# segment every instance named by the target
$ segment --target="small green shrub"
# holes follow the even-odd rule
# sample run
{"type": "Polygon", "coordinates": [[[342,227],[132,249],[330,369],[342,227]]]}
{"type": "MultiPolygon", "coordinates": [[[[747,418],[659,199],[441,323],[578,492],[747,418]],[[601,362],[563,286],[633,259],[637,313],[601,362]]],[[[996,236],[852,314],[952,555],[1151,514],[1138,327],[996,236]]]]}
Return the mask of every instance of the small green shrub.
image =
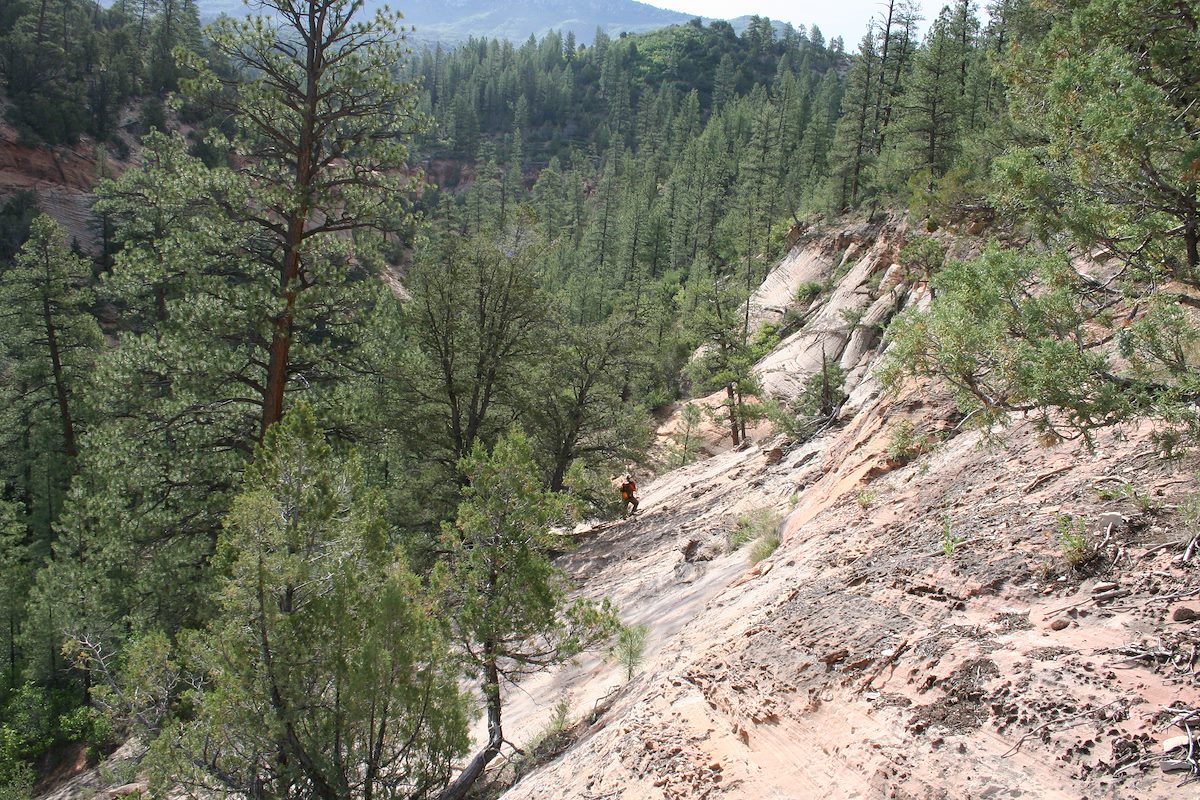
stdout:
{"type": "Polygon", "coordinates": [[[953,529],[953,524],[951,515],[948,511],[943,513],[943,526],[942,547],[944,555],[949,558],[953,555],[957,547],[965,541],[964,537],[956,535],[953,529]]]}
{"type": "Polygon", "coordinates": [[[856,501],[860,508],[866,509],[875,502],[878,496],[878,492],[864,487],[858,490],[856,494],[856,501]]]}
{"type": "Polygon", "coordinates": [[[700,434],[700,428],[703,418],[703,408],[695,402],[688,402],[680,410],[679,420],[667,446],[669,464],[674,468],[682,467],[696,460],[699,456],[703,440],[700,434]]]}
{"type": "Polygon", "coordinates": [[[563,694],[556,703],[553,714],[548,722],[544,733],[544,737],[551,736],[556,736],[565,731],[568,726],[570,710],[571,706],[569,697],[563,694]]]}
{"type": "Polygon", "coordinates": [[[0,800],[20,800],[31,796],[36,774],[26,755],[28,747],[24,734],[6,724],[0,727],[0,800]]]}
{"type": "Polygon", "coordinates": [[[526,745],[525,749],[511,759],[514,780],[518,780],[536,768],[552,759],[570,744],[570,698],[564,694],[557,702],[551,716],[542,730],[526,745]]]}
{"type": "Polygon", "coordinates": [[[1151,433],[1151,441],[1155,444],[1164,460],[1173,461],[1180,459],[1188,450],[1191,443],[1180,430],[1173,428],[1164,428],[1151,433]]]}
{"type": "Polygon", "coordinates": [[[117,786],[126,785],[137,780],[140,769],[139,761],[132,759],[125,759],[121,760],[111,760],[100,764],[98,771],[103,782],[108,785],[117,786]]]}
{"type": "Polygon", "coordinates": [[[931,449],[931,437],[917,435],[912,421],[906,419],[900,421],[892,430],[889,436],[887,455],[890,461],[900,463],[906,463],[931,449]]]}
{"type": "Polygon", "coordinates": [[[928,281],[945,266],[947,251],[946,246],[938,240],[928,236],[917,235],[909,238],[899,255],[901,263],[904,267],[906,279],[911,280],[921,278],[928,281]]]}
{"type": "Polygon", "coordinates": [[[818,281],[805,281],[799,285],[795,295],[797,302],[804,304],[810,303],[825,290],[824,284],[818,281]]]}
{"type": "Polygon", "coordinates": [[[801,393],[790,407],[786,406],[775,400],[766,400],[761,405],[766,416],[775,426],[778,431],[782,432],[794,441],[803,442],[810,440],[821,430],[822,426],[832,420],[847,397],[844,387],[845,373],[836,362],[825,359],[821,370],[809,376],[801,393]]]}
{"type": "Polygon", "coordinates": [[[847,326],[853,329],[859,325],[865,314],[865,310],[858,308],[846,308],[841,310],[841,315],[847,326]]]}
{"type": "Polygon", "coordinates": [[[772,532],[756,539],[748,554],[748,559],[751,565],[758,563],[772,555],[779,546],[781,542],[781,538],[777,532],[772,532]]]}
{"type": "Polygon", "coordinates": [[[1087,536],[1085,521],[1081,518],[1075,518],[1066,514],[1060,514],[1057,518],[1061,553],[1064,559],[1073,569],[1081,566],[1092,558],[1094,554],[1094,549],[1087,536]]]}
{"type": "Polygon", "coordinates": [[[614,661],[624,669],[626,680],[631,680],[644,658],[649,626],[644,624],[638,624],[630,626],[623,626],[617,635],[614,643],[609,652],[610,659],[614,661]]]}
{"type": "Polygon", "coordinates": [[[786,336],[802,328],[805,322],[805,314],[795,307],[789,306],[785,310],[780,322],[780,332],[781,336],[786,336]]]}
{"type": "Polygon", "coordinates": [[[113,722],[109,715],[95,708],[80,707],[58,717],[59,736],[66,741],[80,741],[85,743],[93,754],[113,740],[113,722]]]}
{"type": "Polygon", "coordinates": [[[848,397],[845,388],[846,372],[836,363],[826,359],[823,363],[821,371],[815,373],[808,378],[798,401],[802,413],[826,419],[832,418],[848,397]]]}
{"type": "Polygon", "coordinates": [[[1141,513],[1152,514],[1161,510],[1160,504],[1150,495],[1138,492],[1137,488],[1130,482],[1123,482],[1119,484],[1102,486],[1096,489],[1097,496],[1104,500],[1115,501],[1130,501],[1141,513]]]}
{"type": "Polygon", "coordinates": [[[1187,532],[1194,536],[1200,533],[1200,492],[1191,492],[1183,496],[1177,507],[1182,521],[1187,532]]]}
{"type": "Polygon", "coordinates": [[[775,532],[780,522],[779,516],[770,508],[761,508],[739,516],[735,527],[727,536],[728,551],[731,552],[738,549],[745,544],[764,536],[775,532]]]}
{"type": "Polygon", "coordinates": [[[36,776],[34,765],[55,745],[82,740],[93,746],[106,741],[109,731],[106,718],[100,712],[78,705],[79,699],[75,692],[49,688],[29,682],[14,690],[0,709],[0,800],[29,797],[31,788],[36,776]]]}
{"type": "Polygon", "coordinates": [[[751,359],[756,361],[771,352],[781,341],[780,327],[778,324],[769,322],[762,325],[752,334],[748,343],[751,359]]]}

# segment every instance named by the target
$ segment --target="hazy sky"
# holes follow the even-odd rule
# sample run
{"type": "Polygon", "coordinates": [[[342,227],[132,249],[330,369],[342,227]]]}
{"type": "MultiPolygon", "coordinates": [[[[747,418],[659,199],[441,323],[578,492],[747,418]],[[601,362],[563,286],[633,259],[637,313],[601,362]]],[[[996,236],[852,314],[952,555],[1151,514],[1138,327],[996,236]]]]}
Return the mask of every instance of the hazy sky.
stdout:
{"type": "MultiPolygon", "coordinates": [[[[745,15],[758,14],[776,20],[809,26],[816,23],[827,40],[839,34],[844,38],[847,50],[852,50],[865,32],[868,19],[882,10],[881,0],[642,0],[655,6],[708,17],[729,19],[745,15]]],[[[946,0],[919,0],[926,18],[932,18],[946,4],[946,0]]],[[[927,22],[921,26],[923,31],[927,22]]]]}

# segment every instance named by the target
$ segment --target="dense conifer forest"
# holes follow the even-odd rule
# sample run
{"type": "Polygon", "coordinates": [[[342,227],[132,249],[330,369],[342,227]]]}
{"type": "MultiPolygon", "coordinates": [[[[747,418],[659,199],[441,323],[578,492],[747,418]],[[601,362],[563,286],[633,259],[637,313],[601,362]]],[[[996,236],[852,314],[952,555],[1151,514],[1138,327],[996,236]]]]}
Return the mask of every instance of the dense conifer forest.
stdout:
{"type": "Polygon", "coordinates": [[[409,50],[390,15],[366,16],[356,0],[263,0],[261,20],[224,18],[202,31],[194,0],[13,0],[0,9],[0,73],[6,121],[27,145],[86,147],[132,165],[99,177],[94,208],[101,252],[83,252],[29,193],[8,198],[0,216],[0,797],[23,797],[64,744],[84,740],[100,755],[133,734],[152,742],[145,764],[159,783],[260,797],[463,797],[504,740],[500,683],[601,646],[621,630],[620,610],[606,602],[568,601],[568,584],[549,559],[570,519],[620,513],[610,476],[653,460],[654,415],[679,400],[723,392],[718,420],[735,444],[764,416],[796,432],[830,411],[819,392],[792,408],[759,396],[751,366],[804,319],[752,329],[745,300],[796,237],[846,215],[870,220],[908,211],[914,232],[986,213],[1003,235],[977,261],[951,262],[936,239],[910,235],[904,258],[937,288],[933,307],[892,323],[893,375],[939,375],[982,425],[1016,410],[1041,415],[1048,437],[1073,437],[1135,417],[1160,420],[1168,446],[1187,447],[1197,433],[1196,331],[1184,312],[1200,263],[1197,2],[957,0],[924,21],[908,0],[887,0],[854,46],[757,17],[740,36],[727,23],[694,23],[579,45],[571,35],[409,50]],[[1102,249],[1119,267],[1104,285],[1079,276],[1070,257],[1102,249]],[[471,757],[466,724],[486,713],[489,739],[471,757]],[[1145,310],[1122,324],[1112,311],[1119,301],[1145,310]]]}

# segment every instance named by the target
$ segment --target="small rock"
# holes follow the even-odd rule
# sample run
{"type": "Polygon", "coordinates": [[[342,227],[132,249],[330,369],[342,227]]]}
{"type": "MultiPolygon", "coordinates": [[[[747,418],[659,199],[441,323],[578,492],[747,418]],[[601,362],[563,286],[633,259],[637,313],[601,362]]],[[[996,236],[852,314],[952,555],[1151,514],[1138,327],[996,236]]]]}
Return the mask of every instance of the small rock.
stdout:
{"type": "Polygon", "coordinates": [[[776,447],[766,452],[766,465],[773,465],[780,462],[783,458],[783,451],[781,447],[776,447]]]}
{"type": "Polygon", "coordinates": [[[1060,618],[1050,622],[1050,628],[1055,631],[1060,631],[1068,627],[1071,623],[1066,619],[1060,618]]]}
{"type": "Polygon", "coordinates": [[[975,219],[970,222],[966,229],[966,231],[969,235],[976,236],[983,232],[986,228],[986,222],[980,219],[975,219]]]}
{"type": "Polygon", "coordinates": [[[148,785],[144,783],[129,783],[109,791],[109,798],[121,798],[133,795],[139,795],[147,791],[148,785]]]}
{"type": "Polygon", "coordinates": [[[1101,582],[1097,582],[1092,588],[1092,593],[1095,594],[1119,588],[1119,583],[1108,581],[1103,581],[1101,582]]]}
{"type": "Polygon", "coordinates": [[[708,765],[708,768],[713,771],[716,772],[722,771],[723,767],[719,762],[715,761],[708,765]]]}
{"type": "Polygon", "coordinates": [[[1123,529],[1126,521],[1122,514],[1114,512],[1107,512],[1098,517],[1097,522],[1098,526],[1101,531],[1106,531],[1111,527],[1115,531],[1123,529]]]}
{"type": "Polygon", "coordinates": [[[1165,760],[1161,763],[1161,767],[1164,772],[1170,772],[1191,771],[1191,763],[1186,760],[1165,760]]]}
{"type": "Polygon", "coordinates": [[[828,665],[831,665],[839,661],[846,659],[849,655],[849,651],[844,648],[840,648],[821,657],[820,661],[828,665]]]}
{"type": "Polygon", "coordinates": [[[1172,614],[1172,620],[1178,622],[1188,622],[1197,619],[1200,615],[1193,609],[1186,607],[1178,607],[1172,614]]]}
{"type": "Polygon", "coordinates": [[[1180,735],[1178,736],[1170,737],[1162,742],[1162,748],[1164,753],[1168,753],[1178,748],[1187,747],[1191,741],[1190,735],[1180,735]]]}

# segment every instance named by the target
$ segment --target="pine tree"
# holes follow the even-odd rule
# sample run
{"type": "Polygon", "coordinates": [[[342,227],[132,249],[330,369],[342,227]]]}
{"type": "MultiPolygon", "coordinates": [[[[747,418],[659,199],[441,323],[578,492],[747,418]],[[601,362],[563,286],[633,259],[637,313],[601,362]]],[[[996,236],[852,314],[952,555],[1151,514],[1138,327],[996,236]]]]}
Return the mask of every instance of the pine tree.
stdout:
{"type": "Polygon", "coordinates": [[[72,475],[79,452],[83,411],[79,397],[101,347],[101,334],[90,308],[92,300],[92,266],[89,260],[73,253],[67,245],[65,230],[46,215],[33,219],[28,240],[16,256],[12,267],[0,275],[0,366],[6,378],[0,396],[5,423],[6,481],[15,488],[30,515],[38,517],[41,535],[48,538],[50,525],[62,503],[65,488],[72,475]]]}
{"type": "Polygon", "coordinates": [[[920,51],[915,55],[912,75],[899,102],[901,109],[904,140],[900,146],[915,158],[927,175],[927,189],[932,189],[934,182],[948,170],[958,150],[959,123],[962,109],[962,91],[959,85],[961,58],[958,40],[953,29],[951,13],[947,7],[935,20],[920,51]]]}
{"type": "Polygon", "coordinates": [[[876,37],[872,26],[864,37],[848,74],[841,107],[841,118],[838,123],[834,140],[830,180],[836,208],[842,210],[856,205],[864,192],[874,152],[874,129],[872,124],[880,65],[876,45],[876,37]]]}
{"type": "Polygon", "coordinates": [[[301,403],[267,433],[227,518],[217,552],[224,569],[218,614],[205,630],[188,641],[185,656],[203,679],[188,696],[195,713],[156,740],[155,768],[158,782],[212,792],[235,792],[251,796],[340,798],[383,797],[422,798],[433,796],[448,780],[449,760],[464,750],[467,739],[463,702],[442,630],[418,579],[408,571],[403,555],[390,546],[379,496],[365,488],[359,466],[335,459],[309,408],[301,403]]]}
{"type": "Polygon", "coordinates": [[[841,101],[841,85],[835,73],[830,70],[822,80],[813,101],[811,115],[802,135],[801,145],[792,162],[788,178],[789,196],[793,198],[793,208],[800,207],[810,202],[827,172],[830,154],[834,139],[837,116],[841,101]]]}
{"type": "Polygon", "coordinates": [[[725,394],[724,410],[732,444],[736,446],[745,441],[747,424],[757,411],[746,399],[758,391],[752,369],[754,360],[747,338],[741,311],[748,296],[740,290],[726,285],[726,281],[711,278],[702,281],[697,280],[694,287],[697,303],[688,320],[688,327],[695,333],[700,345],[699,356],[689,364],[688,371],[699,385],[706,390],[723,390],[725,394]]]}
{"type": "Polygon", "coordinates": [[[0,657],[0,695],[6,697],[22,683],[27,656],[23,651],[22,630],[26,624],[26,604],[38,558],[29,540],[27,527],[24,523],[22,509],[15,503],[0,501],[0,613],[3,617],[0,621],[4,642],[0,657]]]}
{"type": "Polygon", "coordinates": [[[442,547],[447,554],[445,587],[456,634],[472,672],[481,680],[487,716],[488,741],[442,795],[442,800],[457,800],[464,797],[506,742],[502,722],[503,700],[501,682],[567,661],[581,651],[599,646],[616,632],[619,623],[610,602],[566,601],[566,576],[549,561],[548,551],[558,543],[549,526],[564,516],[563,498],[540,487],[531,447],[520,431],[512,431],[499,439],[490,453],[478,443],[459,467],[469,480],[455,523],[443,526],[442,547]]]}
{"type": "MultiPolygon", "coordinates": [[[[101,188],[102,206],[114,224],[114,239],[122,246],[104,288],[125,313],[118,345],[106,351],[96,366],[88,403],[104,411],[81,451],[81,468],[61,523],[66,535],[49,573],[39,582],[38,595],[83,634],[90,630],[121,638],[112,627],[148,625],[172,632],[203,619],[211,606],[209,560],[238,476],[260,433],[273,330],[271,299],[278,288],[278,273],[254,221],[244,218],[257,204],[257,192],[244,176],[226,169],[209,169],[187,153],[181,138],[155,135],[146,139],[145,164],[101,188]],[[63,589],[67,585],[90,587],[83,596],[63,589]]],[[[357,275],[337,250],[310,250],[308,258],[331,261],[326,283],[308,287],[293,308],[293,319],[310,332],[291,349],[295,380],[322,410],[341,439],[360,438],[378,423],[362,400],[386,356],[366,346],[377,313],[397,300],[379,282],[364,279],[374,264],[369,239],[363,238],[357,275]]]]}
{"type": "Polygon", "coordinates": [[[297,308],[305,294],[345,282],[352,253],[346,252],[347,233],[395,229],[406,211],[399,199],[414,186],[411,179],[403,176],[407,153],[404,141],[418,127],[414,87],[393,77],[393,66],[404,57],[395,15],[383,12],[368,20],[359,20],[363,0],[264,0],[263,9],[270,15],[247,21],[221,17],[210,34],[214,52],[229,61],[234,77],[226,78],[206,69],[190,86],[193,94],[204,94],[214,107],[232,114],[238,129],[235,143],[244,160],[240,171],[254,189],[255,203],[246,215],[263,236],[263,260],[277,275],[268,311],[272,329],[265,377],[260,434],[283,415],[284,397],[298,372],[291,351],[294,340],[313,332],[296,327],[297,308]]]}
{"type": "Polygon", "coordinates": [[[1016,151],[1001,164],[1001,190],[1007,205],[1026,214],[1044,231],[1066,230],[1087,246],[1102,243],[1126,262],[1149,270],[1161,265],[1175,274],[1194,280],[1200,269],[1200,205],[1197,174],[1197,86],[1200,82],[1194,30],[1200,22],[1200,4],[1193,2],[1094,0],[1074,9],[1049,12],[1050,32],[1039,45],[1015,51],[1009,71],[1015,120],[1037,144],[1016,151]]]}

